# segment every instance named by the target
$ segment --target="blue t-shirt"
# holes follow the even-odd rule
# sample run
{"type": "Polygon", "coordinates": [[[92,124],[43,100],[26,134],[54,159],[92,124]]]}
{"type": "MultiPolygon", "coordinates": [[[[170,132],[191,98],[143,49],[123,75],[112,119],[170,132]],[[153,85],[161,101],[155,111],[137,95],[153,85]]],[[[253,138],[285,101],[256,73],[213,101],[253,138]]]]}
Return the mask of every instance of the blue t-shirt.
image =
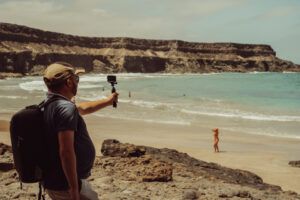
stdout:
{"type": "Polygon", "coordinates": [[[53,102],[46,106],[44,110],[44,120],[45,134],[47,153],[47,163],[49,163],[45,169],[44,180],[43,179],[45,188],[55,190],[65,190],[69,188],[68,183],[63,171],[59,154],[58,131],[71,130],[75,131],[74,138],[74,148],[76,156],[77,166],[77,174],[79,179],[85,179],[90,176],[90,172],[94,162],[95,158],[95,149],[91,139],[89,136],[86,125],[77,108],[75,104],[69,100],[59,94],[47,93],[46,101],[50,99],[59,97],[60,99],[53,102]]]}

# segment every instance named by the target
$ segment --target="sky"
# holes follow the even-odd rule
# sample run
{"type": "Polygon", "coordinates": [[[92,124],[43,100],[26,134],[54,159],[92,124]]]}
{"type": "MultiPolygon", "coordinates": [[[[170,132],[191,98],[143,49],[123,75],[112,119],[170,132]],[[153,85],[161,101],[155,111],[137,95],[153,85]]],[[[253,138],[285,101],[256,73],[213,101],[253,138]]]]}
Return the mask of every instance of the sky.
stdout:
{"type": "Polygon", "coordinates": [[[300,0],[0,0],[0,22],[4,22],[28,26],[34,28],[50,31],[82,36],[109,37],[129,37],[147,39],[180,40],[195,42],[229,42],[271,45],[276,52],[278,57],[284,59],[300,64],[300,0]]]}

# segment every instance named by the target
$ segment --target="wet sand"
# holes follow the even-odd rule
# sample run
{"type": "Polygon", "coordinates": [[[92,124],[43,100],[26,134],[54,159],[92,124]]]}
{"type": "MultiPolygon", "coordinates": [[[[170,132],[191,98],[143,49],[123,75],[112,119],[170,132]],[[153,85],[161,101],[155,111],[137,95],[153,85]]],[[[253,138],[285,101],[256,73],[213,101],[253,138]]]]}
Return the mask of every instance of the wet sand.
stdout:
{"type": "MultiPolygon", "coordinates": [[[[288,165],[288,162],[292,160],[300,160],[300,139],[295,139],[277,138],[273,137],[253,135],[245,133],[222,131],[222,127],[220,127],[220,140],[219,145],[220,153],[213,153],[213,135],[210,129],[216,127],[205,127],[205,125],[191,126],[157,124],[138,121],[132,121],[115,119],[101,118],[90,115],[85,117],[85,119],[88,129],[96,147],[97,155],[101,155],[100,151],[103,140],[108,139],[114,139],[138,145],[144,145],[162,148],[170,148],[187,153],[195,158],[209,162],[214,162],[227,167],[241,169],[251,171],[259,176],[267,183],[281,186],[283,190],[291,190],[300,193],[300,168],[295,168],[288,165]]],[[[0,120],[0,142],[10,144],[8,129],[9,124],[8,120],[0,120]]],[[[2,114],[1,119],[4,119],[2,114]]]]}

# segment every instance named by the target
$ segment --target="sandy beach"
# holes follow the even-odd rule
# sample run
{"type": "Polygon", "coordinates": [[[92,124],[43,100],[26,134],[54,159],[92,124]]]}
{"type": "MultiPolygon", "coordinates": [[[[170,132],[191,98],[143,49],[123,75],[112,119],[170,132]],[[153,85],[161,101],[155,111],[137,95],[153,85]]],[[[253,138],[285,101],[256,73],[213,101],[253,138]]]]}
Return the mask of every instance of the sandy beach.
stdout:
{"type": "MultiPolygon", "coordinates": [[[[122,142],[132,143],[138,145],[145,145],[160,148],[172,148],[187,153],[191,156],[203,161],[214,162],[227,167],[251,171],[259,176],[267,183],[281,186],[283,190],[291,190],[300,193],[300,168],[295,168],[288,165],[288,162],[292,160],[299,160],[300,145],[300,140],[253,135],[245,133],[229,132],[223,132],[220,126],[220,141],[219,146],[221,153],[213,153],[213,136],[210,129],[215,127],[205,127],[204,123],[196,126],[171,125],[124,120],[103,118],[92,116],[85,117],[88,129],[96,148],[97,154],[100,155],[101,143],[106,139],[116,139],[122,142]]],[[[1,115],[0,126],[0,141],[10,145],[9,132],[9,124],[10,114],[1,115]]]]}

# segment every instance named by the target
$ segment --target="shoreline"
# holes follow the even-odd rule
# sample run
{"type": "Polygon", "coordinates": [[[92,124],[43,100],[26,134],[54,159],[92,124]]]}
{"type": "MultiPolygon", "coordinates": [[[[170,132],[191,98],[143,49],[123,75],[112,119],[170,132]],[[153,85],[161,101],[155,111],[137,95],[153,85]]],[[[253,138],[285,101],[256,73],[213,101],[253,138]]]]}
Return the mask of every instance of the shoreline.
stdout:
{"type": "MultiPolygon", "coordinates": [[[[291,190],[300,193],[300,187],[299,183],[300,177],[300,168],[291,167],[287,163],[292,160],[299,160],[300,140],[294,139],[248,134],[224,131],[220,127],[220,139],[219,146],[221,153],[213,153],[213,136],[209,129],[214,127],[172,125],[162,124],[156,124],[145,122],[103,118],[91,115],[84,117],[88,128],[89,133],[95,145],[97,156],[101,155],[100,151],[102,143],[105,139],[116,139],[124,143],[132,143],[136,145],[152,146],[158,148],[167,148],[174,149],[188,154],[194,158],[208,162],[213,162],[226,167],[246,170],[254,173],[261,177],[265,183],[267,183],[281,186],[283,190],[291,190]]],[[[0,115],[0,142],[10,145],[9,129],[8,129],[10,114],[0,115]],[[3,120],[4,117],[9,120],[3,120]]]]}

